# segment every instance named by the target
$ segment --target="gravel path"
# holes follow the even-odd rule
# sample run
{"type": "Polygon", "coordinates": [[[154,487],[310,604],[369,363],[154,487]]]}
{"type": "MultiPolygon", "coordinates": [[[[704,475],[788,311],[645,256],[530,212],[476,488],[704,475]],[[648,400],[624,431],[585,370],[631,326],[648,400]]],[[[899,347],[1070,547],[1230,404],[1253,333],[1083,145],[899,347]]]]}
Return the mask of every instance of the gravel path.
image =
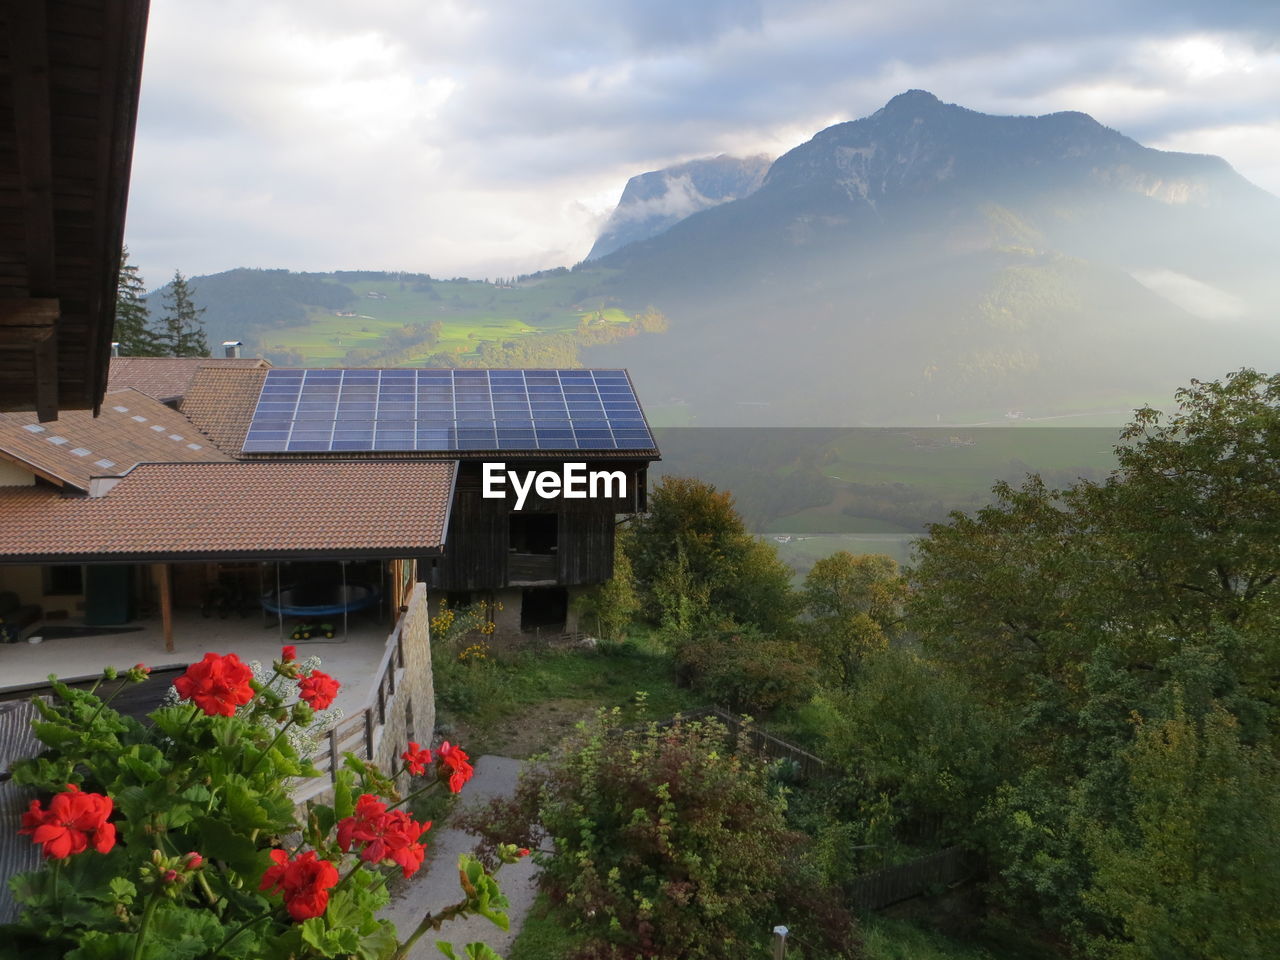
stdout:
{"type": "MultiPolygon", "coordinates": [[[[384,911],[384,915],[394,921],[402,938],[413,931],[426,911],[440,909],[457,902],[462,896],[457,873],[457,856],[474,848],[475,837],[453,828],[433,829],[427,835],[433,848],[428,866],[411,880],[384,911]]],[[[483,917],[469,917],[446,924],[437,934],[427,934],[416,944],[411,956],[412,960],[443,957],[434,945],[437,939],[450,941],[459,947],[469,942],[482,941],[504,957],[508,952],[535,897],[536,866],[530,858],[503,867],[498,876],[500,886],[510,901],[510,930],[505,932],[483,917]]],[[[474,761],[475,775],[462,793],[465,802],[471,804],[495,795],[511,795],[514,791],[523,761],[499,756],[482,756],[474,761]]]]}

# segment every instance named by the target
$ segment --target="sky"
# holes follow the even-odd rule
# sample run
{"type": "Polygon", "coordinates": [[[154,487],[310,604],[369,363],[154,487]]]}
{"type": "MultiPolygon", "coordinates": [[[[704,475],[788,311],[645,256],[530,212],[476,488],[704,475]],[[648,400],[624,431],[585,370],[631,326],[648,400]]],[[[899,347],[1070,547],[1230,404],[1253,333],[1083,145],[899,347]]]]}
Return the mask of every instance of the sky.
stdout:
{"type": "Polygon", "coordinates": [[[489,278],[572,264],[583,259],[630,176],[705,155],[782,154],[831,124],[868,115],[904,89],[927,89],[944,101],[989,113],[1026,115],[1077,109],[1151,147],[1224,156],[1247,179],[1280,195],[1280,3],[1275,0],[894,0],[539,0],[152,0],[125,242],[149,287],[159,286],[177,269],[191,277],[241,266],[303,270],[372,269],[489,278]]]}

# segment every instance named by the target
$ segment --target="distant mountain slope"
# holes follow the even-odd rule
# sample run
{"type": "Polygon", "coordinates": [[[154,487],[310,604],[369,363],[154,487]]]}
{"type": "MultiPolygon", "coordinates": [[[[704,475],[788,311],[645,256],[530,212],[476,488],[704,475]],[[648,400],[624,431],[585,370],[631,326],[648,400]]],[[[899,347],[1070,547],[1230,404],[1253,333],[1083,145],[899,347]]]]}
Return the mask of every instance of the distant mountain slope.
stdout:
{"type": "Polygon", "coordinates": [[[1151,150],[1079,113],[997,118],[943,103],[924,91],[909,91],[867,118],[832,126],[777,160],[753,195],[691,215],[658,236],[629,245],[601,259],[622,302],[652,302],[667,314],[683,349],[660,354],[658,341],[603,349],[594,358],[629,364],[649,393],[685,400],[713,422],[843,424],[905,418],[947,419],[1005,408],[1053,411],[1163,397],[1188,375],[1215,376],[1243,363],[1280,367],[1275,324],[1280,300],[1280,200],[1244,180],[1219,158],[1151,150]]]}
{"type": "Polygon", "coordinates": [[[741,158],[720,155],[696,160],[632,177],[627,183],[620,200],[586,258],[588,261],[600,258],[628,244],[657,235],[691,214],[728,201],[748,196],[760,186],[771,162],[770,158],[763,155],[741,158]]]}
{"type": "Polygon", "coordinates": [[[207,306],[211,340],[241,338],[288,362],[530,365],[561,366],[576,362],[629,367],[651,417],[662,424],[804,426],[996,421],[1015,411],[1032,418],[1104,412],[1120,423],[1138,403],[1164,404],[1190,377],[1213,378],[1244,365],[1280,371],[1280,200],[1249,183],[1218,157],[1154,151],[1078,112],[1031,117],[988,116],[909,90],[867,117],[830,127],[772,163],[755,191],[731,200],[730,178],[743,162],[717,159],[696,176],[676,168],[633,179],[619,208],[621,225],[647,223],[645,211],[674,213],[694,193],[712,204],[634,240],[588,262],[507,283],[434,280],[424,275],[242,271],[193,279],[197,301],[207,306]],[[717,188],[708,171],[729,170],[717,188]]]}

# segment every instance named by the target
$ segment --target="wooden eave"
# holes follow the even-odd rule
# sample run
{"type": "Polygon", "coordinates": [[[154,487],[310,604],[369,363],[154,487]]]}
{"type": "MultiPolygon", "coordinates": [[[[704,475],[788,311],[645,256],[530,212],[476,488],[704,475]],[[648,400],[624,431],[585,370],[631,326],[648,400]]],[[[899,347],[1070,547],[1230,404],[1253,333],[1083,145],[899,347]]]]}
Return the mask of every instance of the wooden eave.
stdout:
{"type": "Polygon", "coordinates": [[[57,419],[59,409],[98,409],[105,391],[139,91],[148,0],[0,0],[0,227],[0,410],[36,410],[41,421],[57,419]]]}

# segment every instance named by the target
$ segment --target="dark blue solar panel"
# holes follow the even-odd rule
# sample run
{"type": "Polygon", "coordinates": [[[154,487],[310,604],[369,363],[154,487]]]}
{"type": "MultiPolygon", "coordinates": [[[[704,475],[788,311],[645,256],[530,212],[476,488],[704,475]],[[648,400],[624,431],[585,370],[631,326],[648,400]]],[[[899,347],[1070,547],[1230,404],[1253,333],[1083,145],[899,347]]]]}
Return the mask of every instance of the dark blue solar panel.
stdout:
{"type": "Polygon", "coordinates": [[[249,453],[350,451],[549,450],[569,451],[652,449],[655,445],[627,374],[620,370],[500,370],[327,369],[321,370],[269,370],[242,450],[249,453]]]}

